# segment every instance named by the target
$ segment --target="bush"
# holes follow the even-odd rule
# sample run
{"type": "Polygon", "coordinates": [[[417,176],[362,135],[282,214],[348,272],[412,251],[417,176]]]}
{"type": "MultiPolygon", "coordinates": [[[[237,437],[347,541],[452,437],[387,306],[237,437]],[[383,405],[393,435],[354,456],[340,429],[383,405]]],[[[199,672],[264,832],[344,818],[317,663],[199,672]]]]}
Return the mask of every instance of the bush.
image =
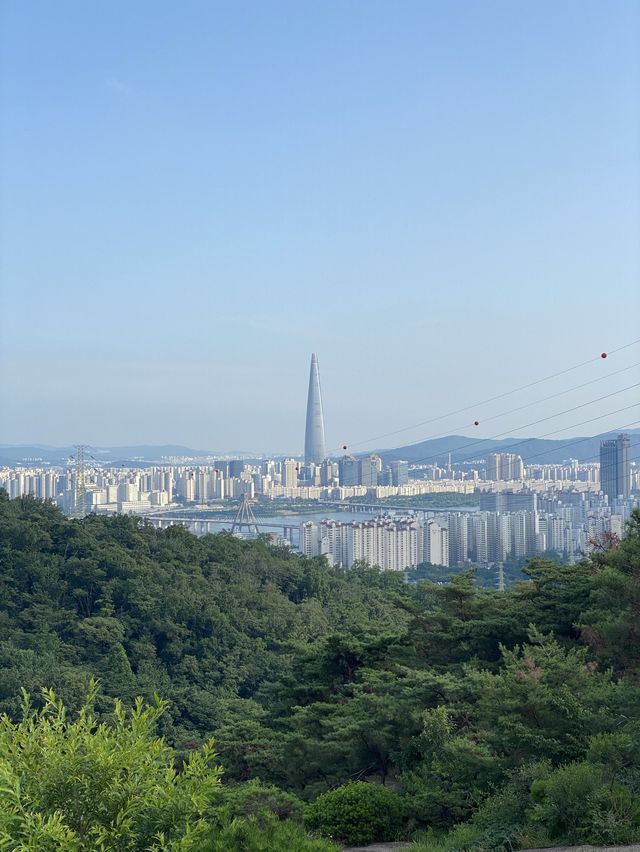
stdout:
{"type": "Polygon", "coordinates": [[[606,845],[617,844],[632,844],[640,841],[640,796],[620,785],[615,783],[610,786],[601,788],[595,795],[591,797],[589,810],[581,830],[581,836],[591,843],[606,845]]]}
{"type": "Polygon", "coordinates": [[[534,806],[530,812],[530,819],[544,828],[551,840],[568,844],[582,842],[582,830],[587,819],[591,800],[604,784],[604,772],[600,766],[584,762],[563,765],[546,779],[534,781],[531,788],[531,800],[534,806]]]}
{"type": "Polygon", "coordinates": [[[403,814],[403,803],[401,797],[387,788],[367,782],[354,782],[320,795],[308,808],[305,820],[307,826],[341,842],[349,844],[365,844],[377,841],[396,840],[401,829],[403,814]]]}
{"type": "Polygon", "coordinates": [[[238,817],[211,836],[208,842],[203,842],[198,848],[200,852],[338,852],[338,847],[328,840],[310,837],[301,825],[290,821],[281,822],[272,816],[259,824],[255,817],[243,819],[238,817]]]}
{"type": "Polygon", "coordinates": [[[34,711],[25,693],[23,704],[23,720],[15,725],[5,716],[0,718],[0,848],[34,850],[64,849],[73,852],[101,849],[110,852],[127,849],[166,849],[199,850],[211,832],[206,816],[210,801],[219,786],[220,770],[215,761],[212,742],[205,744],[200,752],[193,752],[180,773],[176,771],[173,751],[155,735],[156,723],[165,706],[159,699],[154,706],[144,708],[141,698],[128,713],[119,701],[115,702],[112,724],[98,723],[93,712],[97,688],[92,682],[88,698],[75,720],[70,720],[63,705],[50,690],[43,691],[43,709],[34,711]]]}
{"type": "Polygon", "coordinates": [[[221,785],[215,793],[214,800],[214,810],[217,821],[222,824],[231,823],[234,819],[246,817],[254,818],[259,825],[270,824],[274,818],[279,821],[290,820],[301,824],[304,816],[304,803],[295,796],[272,785],[266,785],[257,779],[241,784],[221,785]]]}

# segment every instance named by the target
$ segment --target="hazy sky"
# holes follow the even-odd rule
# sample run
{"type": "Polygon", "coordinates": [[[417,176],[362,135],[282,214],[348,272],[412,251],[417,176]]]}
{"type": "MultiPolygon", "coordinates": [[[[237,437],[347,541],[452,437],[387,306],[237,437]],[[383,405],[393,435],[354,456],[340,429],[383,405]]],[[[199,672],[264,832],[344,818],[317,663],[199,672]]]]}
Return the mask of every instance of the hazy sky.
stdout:
{"type": "MultiPolygon", "coordinates": [[[[3,5],[1,355],[0,441],[105,444],[177,442],[204,448],[298,452],[302,448],[309,356],[318,351],[329,445],[367,446],[367,439],[458,409],[640,338],[640,4],[636,2],[342,0],[338,2],[220,2],[8,0],[3,5]]],[[[640,361],[640,344],[553,381],[470,412],[372,443],[391,446],[449,431],[487,437],[510,431],[537,436],[640,402],[638,387],[536,426],[525,425],[640,381],[639,368],[484,425],[484,419],[640,361]]],[[[638,406],[557,435],[595,433],[640,420],[638,406]]]]}

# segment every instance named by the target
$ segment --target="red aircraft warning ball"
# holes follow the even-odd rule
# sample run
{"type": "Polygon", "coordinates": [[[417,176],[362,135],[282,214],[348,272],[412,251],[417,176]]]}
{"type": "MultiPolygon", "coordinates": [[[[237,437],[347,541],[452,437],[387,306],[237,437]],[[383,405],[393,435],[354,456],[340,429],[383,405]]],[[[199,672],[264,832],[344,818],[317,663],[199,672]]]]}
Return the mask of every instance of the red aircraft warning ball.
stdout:
{"type": "Polygon", "coordinates": [[[602,352],[601,354],[601,358],[603,359],[607,358],[607,354],[606,352],[602,352]]]}

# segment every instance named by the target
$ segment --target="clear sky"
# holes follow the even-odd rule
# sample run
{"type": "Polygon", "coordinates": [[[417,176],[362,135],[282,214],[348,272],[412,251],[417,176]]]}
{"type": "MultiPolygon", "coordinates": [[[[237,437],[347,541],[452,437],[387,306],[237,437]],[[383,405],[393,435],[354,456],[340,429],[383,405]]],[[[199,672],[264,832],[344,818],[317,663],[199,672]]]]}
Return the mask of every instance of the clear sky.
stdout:
{"type": "MultiPolygon", "coordinates": [[[[329,447],[357,443],[495,395],[640,337],[640,3],[594,0],[517,2],[343,0],[339,2],[113,0],[109,2],[6,0],[3,10],[0,352],[2,381],[0,442],[66,444],[179,443],[218,450],[301,451],[310,353],[319,353],[329,447]]],[[[640,381],[639,369],[634,370],[473,430],[471,412],[372,443],[392,446],[449,430],[488,437],[504,429],[537,436],[640,401],[638,388],[532,428],[524,424],[640,381]]],[[[640,361],[640,345],[479,411],[484,418],[640,361]]],[[[558,435],[590,434],[640,419],[637,407],[558,435]]]]}

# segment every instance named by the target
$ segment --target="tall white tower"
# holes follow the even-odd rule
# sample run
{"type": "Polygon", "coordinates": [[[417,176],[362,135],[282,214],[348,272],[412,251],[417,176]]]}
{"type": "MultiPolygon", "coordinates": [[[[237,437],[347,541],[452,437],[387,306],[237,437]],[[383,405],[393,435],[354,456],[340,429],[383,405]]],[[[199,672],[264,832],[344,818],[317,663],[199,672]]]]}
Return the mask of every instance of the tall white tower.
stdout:
{"type": "Polygon", "coordinates": [[[326,456],[323,412],[321,391],[317,356],[313,352],[311,360],[306,418],[305,443],[305,463],[321,464],[326,456]]]}

